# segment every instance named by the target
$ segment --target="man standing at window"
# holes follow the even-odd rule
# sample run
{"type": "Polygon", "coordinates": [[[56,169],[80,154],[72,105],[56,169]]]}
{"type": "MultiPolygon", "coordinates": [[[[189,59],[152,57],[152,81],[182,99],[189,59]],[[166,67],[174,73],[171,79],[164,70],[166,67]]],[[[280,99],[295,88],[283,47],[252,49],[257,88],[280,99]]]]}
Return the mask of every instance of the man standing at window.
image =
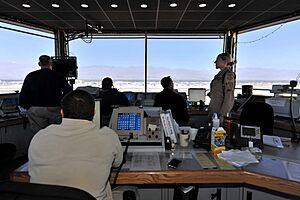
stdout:
{"type": "Polygon", "coordinates": [[[42,69],[31,72],[27,75],[25,79],[21,90],[19,102],[20,106],[28,110],[27,113],[31,131],[35,133],[51,124],[61,124],[60,103],[63,96],[71,90],[70,86],[64,78],[64,77],[52,70],[52,62],[51,58],[47,55],[43,55],[39,57],[39,65],[42,69]]]}

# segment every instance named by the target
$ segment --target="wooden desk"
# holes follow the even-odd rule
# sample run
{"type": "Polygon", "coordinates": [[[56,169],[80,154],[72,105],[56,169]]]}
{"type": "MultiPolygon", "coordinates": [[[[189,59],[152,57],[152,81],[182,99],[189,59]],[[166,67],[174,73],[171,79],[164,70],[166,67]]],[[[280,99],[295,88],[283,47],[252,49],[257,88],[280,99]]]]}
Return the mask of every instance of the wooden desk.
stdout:
{"type": "MultiPolygon", "coordinates": [[[[292,145],[288,148],[284,149],[276,149],[272,147],[265,147],[262,161],[258,164],[253,164],[249,165],[245,168],[241,169],[234,168],[230,169],[221,169],[220,164],[218,169],[203,169],[195,159],[193,154],[193,158],[185,158],[180,166],[175,170],[167,168],[167,162],[169,157],[169,153],[160,153],[161,170],[148,170],[134,171],[125,168],[118,174],[117,184],[131,185],[134,184],[168,185],[175,184],[237,184],[239,185],[248,184],[262,188],[273,190],[292,195],[300,196],[300,182],[289,180],[282,164],[285,160],[300,162],[300,145],[292,145]],[[284,157],[290,155],[290,151],[293,151],[293,157],[284,157]]],[[[23,166],[23,169],[21,168],[15,171],[11,176],[11,180],[14,181],[28,182],[29,178],[27,170],[28,168],[23,166]]],[[[115,172],[113,172],[111,178],[111,182],[114,180],[115,172]]],[[[128,155],[128,160],[132,159],[132,154],[128,155]]]]}

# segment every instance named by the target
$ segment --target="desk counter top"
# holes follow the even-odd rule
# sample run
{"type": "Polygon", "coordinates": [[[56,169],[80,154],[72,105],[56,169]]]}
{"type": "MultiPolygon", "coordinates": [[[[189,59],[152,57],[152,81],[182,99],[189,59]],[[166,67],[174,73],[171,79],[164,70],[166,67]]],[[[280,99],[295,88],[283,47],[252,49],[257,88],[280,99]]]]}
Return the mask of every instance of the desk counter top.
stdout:
{"type": "MultiPolygon", "coordinates": [[[[145,153],[141,152],[128,154],[126,163],[118,175],[117,184],[167,184],[165,185],[175,184],[248,184],[263,188],[281,192],[300,197],[300,182],[291,180],[288,177],[286,169],[283,164],[285,162],[291,162],[300,164],[300,145],[292,145],[283,149],[276,149],[272,147],[265,147],[261,162],[258,164],[251,164],[244,168],[237,168],[227,165],[219,165],[220,160],[203,151],[196,153],[204,154],[208,156],[218,167],[211,169],[203,169],[200,164],[195,158],[195,151],[191,149],[190,155],[188,149],[184,152],[175,153],[175,157],[180,158],[180,156],[183,161],[177,169],[168,169],[167,163],[170,158],[171,153],[167,152],[162,153],[158,153],[160,162],[160,169],[145,169],[133,167],[132,162],[134,156],[143,155],[149,156],[149,153],[145,153]]],[[[28,168],[25,164],[11,175],[11,180],[27,182],[29,181],[28,168]]],[[[111,178],[111,182],[113,182],[116,172],[113,172],[111,178]]]]}

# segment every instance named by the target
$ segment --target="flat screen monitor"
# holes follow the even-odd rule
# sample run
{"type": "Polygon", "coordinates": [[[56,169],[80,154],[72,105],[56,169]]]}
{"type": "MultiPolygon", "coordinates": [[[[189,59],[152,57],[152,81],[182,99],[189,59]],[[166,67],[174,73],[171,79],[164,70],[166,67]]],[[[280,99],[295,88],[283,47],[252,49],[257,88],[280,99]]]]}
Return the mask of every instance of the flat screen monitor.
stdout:
{"type": "Polygon", "coordinates": [[[77,79],[78,75],[77,70],[78,69],[77,65],[77,61],[76,57],[70,57],[64,58],[56,57],[52,57],[53,66],[53,70],[56,71],[62,75],[67,78],[73,78],[77,79]]]}
{"type": "Polygon", "coordinates": [[[141,108],[131,106],[133,107],[121,107],[114,109],[111,117],[110,124],[109,126],[116,132],[121,140],[123,140],[128,137],[130,133],[132,133],[134,139],[139,137],[139,135],[143,135],[144,133],[144,112],[141,108]]]}
{"type": "Polygon", "coordinates": [[[19,114],[19,108],[18,110],[19,101],[19,94],[15,93],[11,93],[13,94],[1,94],[0,97],[0,116],[3,117],[7,117],[11,116],[11,117],[20,115],[19,114]]]}
{"type": "Polygon", "coordinates": [[[188,91],[189,101],[192,102],[199,102],[200,100],[204,102],[205,102],[206,94],[206,89],[204,88],[189,88],[188,91]]]}
{"type": "Polygon", "coordinates": [[[127,113],[127,112],[125,113],[118,113],[117,120],[117,130],[127,130],[131,131],[132,130],[137,131],[141,130],[141,115],[142,114],[133,112],[127,113]]]}
{"type": "Polygon", "coordinates": [[[123,92],[123,93],[127,98],[130,104],[133,105],[136,100],[136,94],[133,92],[123,92]]]}

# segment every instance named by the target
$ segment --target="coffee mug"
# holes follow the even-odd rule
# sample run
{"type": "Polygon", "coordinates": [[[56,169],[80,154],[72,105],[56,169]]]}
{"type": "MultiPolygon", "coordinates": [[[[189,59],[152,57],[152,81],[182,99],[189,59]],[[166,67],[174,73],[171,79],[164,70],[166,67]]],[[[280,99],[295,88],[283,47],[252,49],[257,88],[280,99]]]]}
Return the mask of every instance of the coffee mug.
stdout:
{"type": "Polygon", "coordinates": [[[189,133],[187,132],[182,132],[184,131],[181,132],[179,138],[180,136],[180,146],[185,147],[187,147],[189,143],[189,133]]]}

